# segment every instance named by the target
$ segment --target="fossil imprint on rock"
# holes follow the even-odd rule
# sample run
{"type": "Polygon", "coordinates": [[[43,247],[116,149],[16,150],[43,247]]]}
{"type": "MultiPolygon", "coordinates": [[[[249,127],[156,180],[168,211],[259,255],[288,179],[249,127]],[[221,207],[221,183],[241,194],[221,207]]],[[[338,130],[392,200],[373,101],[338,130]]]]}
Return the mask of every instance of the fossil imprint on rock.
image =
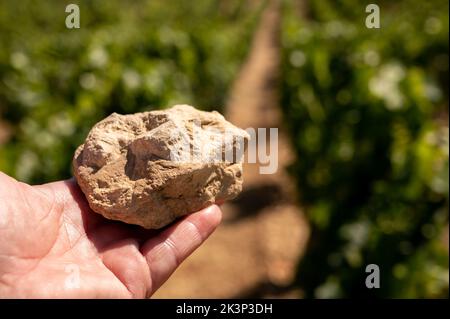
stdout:
{"type": "Polygon", "coordinates": [[[76,150],[73,161],[74,174],[80,187],[84,193],[92,210],[107,218],[141,226],[150,229],[157,229],[165,226],[181,216],[197,211],[210,205],[234,198],[242,189],[242,159],[249,137],[245,131],[236,127],[227,121],[217,112],[200,111],[189,105],[177,105],[169,109],[124,115],[114,113],[93,126],[84,143],[76,150]]]}

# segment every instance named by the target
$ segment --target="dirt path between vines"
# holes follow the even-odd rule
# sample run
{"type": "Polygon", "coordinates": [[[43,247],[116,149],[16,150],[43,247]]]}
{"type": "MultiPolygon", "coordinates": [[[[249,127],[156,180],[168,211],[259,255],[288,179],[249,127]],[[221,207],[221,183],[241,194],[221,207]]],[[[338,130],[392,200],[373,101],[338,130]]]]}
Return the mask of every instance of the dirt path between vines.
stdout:
{"type": "Polygon", "coordinates": [[[225,117],[241,128],[279,128],[279,164],[277,172],[271,175],[263,175],[259,173],[260,164],[244,164],[244,190],[236,200],[223,206],[224,219],[221,225],[202,247],[198,250],[180,267],[163,287],[156,293],[155,298],[205,298],[260,297],[298,297],[300,293],[289,287],[295,272],[295,268],[309,236],[309,228],[302,213],[295,204],[295,193],[291,180],[283,170],[293,159],[292,153],[282,128],[278,94],[276,87],[279,71],[280,48],[279,41],[280,16],[278,2],[275,0],[265,9],[253,40],[251,51],[232,88],[229,100],[226,106],[225,117]]]}

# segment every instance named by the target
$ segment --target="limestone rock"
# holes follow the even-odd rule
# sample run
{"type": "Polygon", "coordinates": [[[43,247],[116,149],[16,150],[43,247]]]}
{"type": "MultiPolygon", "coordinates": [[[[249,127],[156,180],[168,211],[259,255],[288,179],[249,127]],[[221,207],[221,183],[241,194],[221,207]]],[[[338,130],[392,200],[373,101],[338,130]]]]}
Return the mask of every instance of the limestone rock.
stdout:
{"type": "Polygon", "coordinates": [[[187,105],[178,105],[166,110],[146,112],[127,115],[112,114],[95,125],[89,133],[84,143],[76,150],[73,161],[74,174],[93,211],[111,219],[139,225],[151,229],[157,229],[163,227],[179,217],[199,210],[212,204],[230,199],[236,196],[242,189],[242,158],[249,135],[225,120],[218,112],[204,112],[187,105]]]}

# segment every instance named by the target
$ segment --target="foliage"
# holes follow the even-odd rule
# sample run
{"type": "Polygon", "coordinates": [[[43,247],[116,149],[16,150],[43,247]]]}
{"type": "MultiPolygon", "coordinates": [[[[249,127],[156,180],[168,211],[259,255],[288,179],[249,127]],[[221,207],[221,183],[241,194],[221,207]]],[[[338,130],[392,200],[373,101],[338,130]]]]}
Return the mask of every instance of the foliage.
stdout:
{"type": "Polygon", "coordinates": [[[290,170],[297,180],[302,203],[307,210],[313,229],[308,250],[298,267],[298,284],[304,289],[306,297],[359,297],[373,295],[388,297],[439,297],[448,295],[448,252],[443,244],[442,232],[448,223],[448,126],[442,127],[437,119],[440,113],[448,114],[448,2],[439,0],[381,2],[381,29],[367,29],[364,24],[366,2],[353,0],[337,1],[310,1],[309,19],[301,19],[287,3],[284,9],[282,102],[298,159],[290,170]],[[365,266],[372,263],[377,264],[381,272],[381,288],[369,290],[365,286],[365,266]]]}
{"type": "Polygon", "coordinates": [[[1,1],[0,9],[0,117],[6,119],[15,128],[13,137],[6,145],[0,145],[0,170],[27,182],[43,182],[70,177],[71,157],[75,149],[83,140],[92,124],[113,112],[128,113],[169,106],[179,103],[190,103],[206,109],[219,108],[224,102],[228,88],[246,54],[250,37],[261,6],[252,6],[240,0],[156,1],[126,1],[112,0],[79,1],[81,29],[69,29],[65,28],[65,1],[22,1],[1,1]]]}

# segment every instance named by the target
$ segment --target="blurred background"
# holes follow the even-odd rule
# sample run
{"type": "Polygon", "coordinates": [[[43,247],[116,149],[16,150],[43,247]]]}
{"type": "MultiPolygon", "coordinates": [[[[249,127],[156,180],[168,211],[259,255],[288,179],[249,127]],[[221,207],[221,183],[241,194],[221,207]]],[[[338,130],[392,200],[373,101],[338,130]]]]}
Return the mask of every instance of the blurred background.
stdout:
{"type": "Polygon", "coordinates": [[[83,141],[92,125],[112,112],[130,113],[168,107],[178,103],[191,104],[205,110],[218,110],[240,127],[279,127],[279,171],[272,175],[259,175],[259,163],[244,166],[244,191],[236,200],[223,206],[224,221],[214,235],[184,264],[155,296],[160,298],[255,297],[319,298],[362,297],[427,298],[448,297],[449,273],[448,233],[449,171],[448,85],[449,73],[449,2],[444,0],[420,1],[376,1],[380,8],[381,29],[366,29],[366,1],[296,0],[226,0],[166,1],[160,0],[22,1],[2,0],[0,4],[0,170],[22,181],[37,184],[70,177],[72,152],[83,141]],[[377,263],[381,272],[381,289],[365,288],[365,266],[377,263]],[[71,2],[80,6],[81,29],[67,29],[65,8],[71,2]]]}

